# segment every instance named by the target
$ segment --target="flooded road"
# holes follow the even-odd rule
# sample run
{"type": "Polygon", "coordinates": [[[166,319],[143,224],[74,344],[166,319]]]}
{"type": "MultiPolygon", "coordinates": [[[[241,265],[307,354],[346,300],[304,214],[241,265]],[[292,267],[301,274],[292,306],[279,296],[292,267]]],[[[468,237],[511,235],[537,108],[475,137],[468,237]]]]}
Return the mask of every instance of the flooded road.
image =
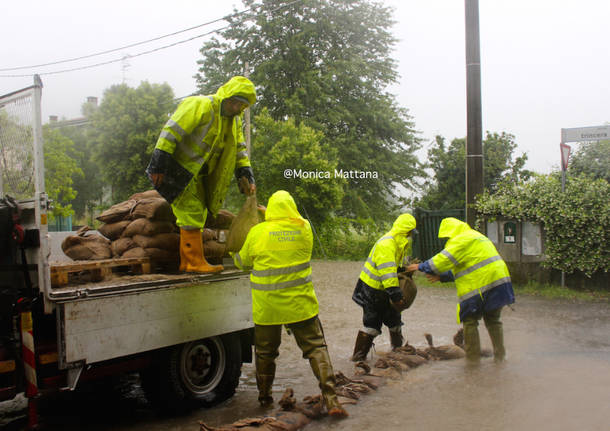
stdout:
{"type": "MultiPolygon", "coordinates": [[[[423,431],[448,430],[608,430],[610,419],[608,404],[610,397],[610,305],[606,303],[574,303],[518,296],[513,310],[505,309],[503,317],[507,362],[496,366],[491,359],[484,359],[476,369],[466,368],[464,360],[430,362],[403,375],[401,381],[391,381],[372,395],[363,397],[358,404],[346,406],[351,417],[342,421],[327,419],[306,426],[307,431],[333,430],[406,429],[423,431]]],[[[155,414],[146,402],[135,375],[116,384],[60,398],[45,406],[40,418],[49,430],[199,431],[199,420],[214,427],[240,419],[264,414],[258,407],[253,364],[244,364],[240,384],[233,398],[212,409],[200,409],[180,418],[162,418],[155,414]]],[[[313,265],[314,283],[320,304],[320,315],[335,370],[350,375],[354,366],[349,360],[356,334],[361,325],[361,309],[351,301],[351,294],[361,268],[361,262],[318,262],[313,265]]],[[[436,345],[451,344],[453,335],[459,327],[455,322],[455,289],[421,287],[413,306],[403,314],[403,332],[411,345],[425,346],[424,332],[432,333],[436,345]]],[[[273,393],[277,401],[287,387],[293,387],[297,399],[318,393],[317,382],[293,339],[284,332],[273,393]]],[[[2,407],[3,422],[24,412],[18,400],[2,407]]],[[[384,333],[376,339],[376,350],[389,351],[389,337],[384,327],[384,333]]],[[[482,348],[492,347],[482,322],[480,327],[482,348]]],[[[21,428],[14,422],[4,430],[21,428]]]]}

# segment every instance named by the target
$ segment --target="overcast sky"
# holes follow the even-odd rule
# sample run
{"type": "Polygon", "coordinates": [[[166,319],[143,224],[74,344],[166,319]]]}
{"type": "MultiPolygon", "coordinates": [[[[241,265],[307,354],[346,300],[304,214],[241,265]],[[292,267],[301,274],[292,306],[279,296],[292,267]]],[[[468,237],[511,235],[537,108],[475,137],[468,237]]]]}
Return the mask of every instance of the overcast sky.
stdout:
{"type": "MultiPolygon", "coordinates": [[[[483,130],[515,134],[519,154],[525,151],[529,156],[528,168],[544,174],[560,167],[560,128],[604,125],[610,121],[610,2],[602,0],[480,0],[480,18],[483,130]]],[[[140,0],[72,1],[57,0],[52,2],[24,0],[17,2],[3,2],[0,6],[0,69],[36,65],[79,57],[136,43],[209,22],[230,13],[233,5],[243,10],[240,1],[199,0],[147,1],[140,0]]],[[[466,135],[466,83],[464,13],[464,0],[383,0],[395,8],[396,25],[392,29],[399,40],[394,53],[399,63],[400,83],[394,87],[399,104],[409,109],[426,148],[438,133],[449,140],[466,135]]],[[[124,82],[136,88],[141,81],[170,84],[178,98],[195,91],[196,62],[200,57],[199,49],[206,36],[170,48],[95,68],[58,74],[45,73],[119,59],[200,35],[226,25],[220,22],[155,42],[75,62],[18,70],[0,70],[0,95],[32,84],[32,77],[2,77],[8,75],[40,73],[43,83],[43,123],[53,114],[65,119],[79,117],[81,106],[88,96],[102,97],[104,90],[114,84],[124,82]]]]}

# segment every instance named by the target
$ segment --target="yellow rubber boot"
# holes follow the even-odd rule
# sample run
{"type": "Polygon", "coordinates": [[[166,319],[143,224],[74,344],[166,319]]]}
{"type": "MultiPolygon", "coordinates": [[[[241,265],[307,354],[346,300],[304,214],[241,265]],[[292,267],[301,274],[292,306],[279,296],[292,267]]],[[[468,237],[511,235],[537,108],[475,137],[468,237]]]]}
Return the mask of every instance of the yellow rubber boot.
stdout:
{"type": "Polygon", "coordinates": [[[212,265],[208,263],[204,256],[203,243],[200,229],[187,230],[180,228],[180,253],[181,259],[180,270],[182,271],[200,273],[216,273],[220,272],[224,269],[222,265],[212,265]]]}

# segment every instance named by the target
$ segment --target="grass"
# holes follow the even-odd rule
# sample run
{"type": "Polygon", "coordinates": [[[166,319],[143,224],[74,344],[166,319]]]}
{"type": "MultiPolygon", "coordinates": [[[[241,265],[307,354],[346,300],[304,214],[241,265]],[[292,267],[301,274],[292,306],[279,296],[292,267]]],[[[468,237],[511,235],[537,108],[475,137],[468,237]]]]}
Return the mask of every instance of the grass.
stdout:
{"type": "MultiPolygon", "coordinates": [[[[549,284],[541,284],[533,282],[523,285],[514,285],[513,287],[516,295],[527,295],[552,299],[559,299],[575,301],[583,301],[610,302],[610,291],[606,290],[590,290],[576,289],[549,284]]],[[[455,283],[431,283],[423,275],[417,274],[413,278],[418,286],[455,289],[455,283]]]]}

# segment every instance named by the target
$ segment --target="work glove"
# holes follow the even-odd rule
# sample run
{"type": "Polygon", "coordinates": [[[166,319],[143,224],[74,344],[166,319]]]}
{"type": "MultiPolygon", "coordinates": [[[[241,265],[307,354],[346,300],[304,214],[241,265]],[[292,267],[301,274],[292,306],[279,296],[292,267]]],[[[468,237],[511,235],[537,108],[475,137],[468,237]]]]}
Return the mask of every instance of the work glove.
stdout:
{"type": "Polygon", "coordinates": [[[150,175],[150,179],[153,185],[156,189],[160,187],[163,182],[165,174],[163,173],[151,173],[150,175]]]}
{"type": "Polygon", "coordinates": [[[406,300],[405,301],[404,297],[401,297],[401,299],[397,301],[390,301],[391,306],[397,311],[400,313],[408,307],[406,300]]]}
{"type": "Polygon", "coordinates": [[[255,182],[253,173],[252,168],[248,166],[243,166],[245,167],[240,167],[235,170],[235,175],[240,193],[248,195],[254,194],[256,190],[255,182]],[[245,180],[241,179],[245,177],[245,180]]]}
{"type": "Polygon", "coordinates": [[[165,173],[168,172],[168,167],[172,156],[163,150],[155,149],[152,155],[151,160],[146,170],[146,172],[153,186],[157,189],[162,185],[165,179],[165,173]]]}

